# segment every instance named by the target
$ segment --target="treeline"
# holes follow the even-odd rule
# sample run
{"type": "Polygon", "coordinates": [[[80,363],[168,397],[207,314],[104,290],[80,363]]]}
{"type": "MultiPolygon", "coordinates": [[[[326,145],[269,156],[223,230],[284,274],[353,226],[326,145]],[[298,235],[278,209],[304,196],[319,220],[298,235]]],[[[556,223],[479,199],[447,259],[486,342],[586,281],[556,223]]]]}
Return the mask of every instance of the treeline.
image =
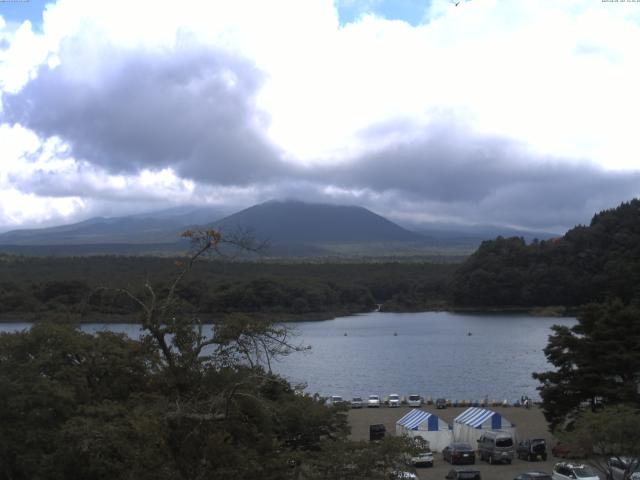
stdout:
{"type": "Polygon", "coordinates": [[[151,315],[138,341],[109,331],[90,335],[71,326],[42,322],[22,332],[0,334],[0,480],[60,479],[73,480],[136,479],[142,480],[213,479],[315,480],[388,478],[391,471],[407,469],[409,458],[425,447],[406,438],[391,437],[379,442],[350,442],[345,406],[326,406],[322,399],[303,394],[270,370],[268,360],[298,351],[287,343],[286,329],[259,322],[227,321],[217,324],[212,338],[203,337],[181,316],[174,322],[164,316],[151,315]],[[204,341],[213,354],[200,355],[204,341]]]}
{"type": "MultiPolygon", "coordinates": [[[[456,266],[451,264],[408,263],[324,264],[237,262],[215,260],[196,264],[189,281],[181,282],[177,291],[183,310],[206,316],[237,312],[292,316],[316,315],[321,317],[373,310],[376,304],[384,304],[384,309],[391,311],[421,310],[445,304],[448,285],[456,266]]],[[[145,296],[145,284],[148,280],[158,292],[168,288],[178,272],[183,258],[135,257],[106,256],[69,258],[52,257],[46,258],[11,256],[0,256],[0,314],[5,318],[27,315],[33,318],[49,314],[74,314],[76,318],[115,315],[132,315],[139,311],[134,301],[120,290],[125,289],[138,296],[145,296]]]]}
{"type": "Polygon", "coordinates": [[[504,238],[483,242],[480,247],[455,273],[451,286],[451,295],[453,303],[460,306],[545,306],[553,305],[578,306],[593,302],[601,302],[609,298],[619,298],[626,304],[640,300],[640,200],[635,199],[614,209],[604,211],[594,216],[589,226],[578,226],[568,231],[563,237],[546,241],[534,241],[528,245],[522,238],[504,238]]]}

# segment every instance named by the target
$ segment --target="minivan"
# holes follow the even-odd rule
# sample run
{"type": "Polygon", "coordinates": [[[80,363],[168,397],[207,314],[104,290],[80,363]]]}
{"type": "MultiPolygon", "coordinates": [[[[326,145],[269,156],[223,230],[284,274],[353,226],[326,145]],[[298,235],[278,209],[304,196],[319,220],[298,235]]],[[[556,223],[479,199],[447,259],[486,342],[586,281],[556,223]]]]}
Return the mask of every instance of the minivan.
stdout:
{"type": "Polygon", "coordinates": [[[498,430],[496,431],[489,431],[482,434],[478,441],[478,453],[481,460],[485,460],[492,464],[496,462],[511,463],[515,452],[515,448],[512,435],[507,432],[498,430]]]}

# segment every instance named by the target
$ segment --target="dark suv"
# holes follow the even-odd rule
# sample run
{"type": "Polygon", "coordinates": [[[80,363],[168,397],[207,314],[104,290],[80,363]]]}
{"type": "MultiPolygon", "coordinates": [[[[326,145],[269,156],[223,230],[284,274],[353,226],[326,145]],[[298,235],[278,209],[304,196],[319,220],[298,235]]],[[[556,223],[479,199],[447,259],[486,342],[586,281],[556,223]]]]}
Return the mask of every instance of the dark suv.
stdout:
{"type": "Polygon", "coordinates": [[[457,469],[451,469],[445,477],[448,480],[481,480],[481,475],[480,471],[476,470],[468,469],[461,469],[455,468],[457,469]]]}
{"type": "Polygon", "coordinates": [[[384,424],[372,424],[369,429],[370,435],[370,441],[381,440],[385,438],[386,430],[386,428],[384,424]]]}
{"type": "Polygon", "coordinates": [[[546,443],[544,439],[538,438],[532,438],[521,441],[516,448],[516,454],[517,458],[530,461],[538,460],[538,458],[544,461],[547,459],[546,443]]]}

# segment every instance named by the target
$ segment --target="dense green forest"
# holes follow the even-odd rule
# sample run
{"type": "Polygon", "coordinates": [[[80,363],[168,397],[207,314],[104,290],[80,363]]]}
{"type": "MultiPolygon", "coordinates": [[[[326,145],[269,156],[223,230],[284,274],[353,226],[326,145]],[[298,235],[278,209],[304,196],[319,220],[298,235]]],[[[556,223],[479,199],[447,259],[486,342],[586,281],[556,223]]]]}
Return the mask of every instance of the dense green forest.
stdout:
{"type": "Polygon", "coordinates": [[[454,304],[460,306],[518,306],[522,307],[560,305],[571,307],[583,305],[592,302],[601,302],[608,298],[619,298],[625,303],[640,301],[640,200],[635,199],[614,209],[603,211],[594,216],[589,226],[578,226],[568,231],[563,237],[546,241],[534,241],[528,244],[521,238],[501,238],[483,242],[479,248],[455,273],[451,286],[451,297],[454,304]]]}
{"type": "MultiPolygon", "coordinates": [[[[184,310],[206,316],[239,312],[275,316],[282,318],[325,318],[340,314],[370,311],[380,304],[388,311],[419,310],[440,307],[446,303],[447,286],[457,265],[451,264],[411,263],[280,263],[210,260],[197,263],[188,279],[181,283],[177,292],[184,310]]],[[[125,295],[114,289],[125,288],[133,292],[141,292],[147,280],[158,289],[166,288],[177,272],[185,258],[99,256],[93,257],[40,257],[0,256],[0,314],[4,319],[54,317],[91,320],[100,316],[103,320],[112,315],[131,315],[137,311],[136,305],[125,295]]]]}
{"type": "MultiPolygon", "coordinates": [[[[414,311],[441,308],[496,307],[515,307],[524,308],[550,306],[577,307],[609,298],[620,298],[625,304],[640,300],[640,200],[633,200],[613,209],[596,214],[589,226],[576,226],[560,238],[527,243],[521,237],[503,238],[483,242],[477,251],[462,264],[417,262],[317,263],[258,261],[206,260],[195,265],[191,277],[181,284],[177,292],[185,311],[206,317],[237,312],[264,315],[279,319],[302,318],[329,318],[336,315],[370,311],[379,303],[385,311],[414,311]]],[[[36,319],[60,317],[77,321],[100,319],[105,321],[135,314],[137,306],[126,296],[115,290],[124,288],[139,293],[147,281],[160,291],[167,286],[186,257],[167,258],[146,256],[40,257],[0,255],[0,319],[36,319]]]]}
{"type": "Polygon", "coordinates": [[[234,314],[215,321],[212,333],[205,334],[189,313],[177,289],[201,253],[216,246],[221,236],[213,230],[204,235],[199,251],[177,268],[168,289],[147,284],[141,297],[129,291],[128,296],[136,304],[143,333],[138,340],[114,332],[84,333],[72,326],[40,321],[27,331],[0,334],[0,480],[57,479],[195,479],[212,478],[317,480],[335,478],[358,480],[389,477],[389,473],[408,467],[410,457],[426,446],[406,438],[389,438],[375,443],[350,441],[345,406],[327,406],[322,398],[305,394],[271,371],[271,361],[306,349],[290,342],[287,329],[279,324],[234,314]]]}

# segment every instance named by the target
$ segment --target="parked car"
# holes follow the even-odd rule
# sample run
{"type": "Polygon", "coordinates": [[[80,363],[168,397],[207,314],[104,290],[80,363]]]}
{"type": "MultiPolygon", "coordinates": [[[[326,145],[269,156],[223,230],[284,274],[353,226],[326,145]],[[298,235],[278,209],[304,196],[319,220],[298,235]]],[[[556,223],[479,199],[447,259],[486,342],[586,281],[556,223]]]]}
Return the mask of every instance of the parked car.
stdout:
{"type": "Polygon", "coordinates": [[[409,395],[407,400],[407,404],[412,407],[418,407],[422,406],[423,402],[423,398],[420,395],[416,394],[412,394],[410,395],[409,395]]]}
{"type": "Polygon", "coordinates": [[[379,408],[381,404],[380,397],[377,395],[369,395],[367,403],[367,407],[372,408],[370,407],[374,407],[379,408]]]}
{"type": "Polygon", "coordinates": [[[435,404],[437,409],[445,409],[447,406],[447,401],[443,398],[438,398],[437,400],[436,398],[435,404]]]}
{"type": "Polygon", "coordinates": [[[475,452],[471,446],[467,443],[452,443],[444,448],[442,451],[443,459],[452,464],[475,464],[475,452]]]}
{"type": "Polygon", "coordinates": [[[389,407],[399,407],[401,403],[401,399],[399,395],[397,394],[390,394],[388,398],[388,403],[389,407]]]}
{"type": "Polygon", "coordinates": [[[597,474],[590,466],[582,464],[574,464],[566,462],[559,462],[554,466],[552,474],[552,480],[601,480],[597,474]]]}
{"type": "Polygon", "coordinates": [[[332,405],[339,405],[344,404],[344,401],[342,397],[337,395],[334,395],[330,397],[330,401],[332,405]]]}
{"type": "Polygon", "coordinates": [[[386,428],[384,424],[373,424],[369,426],[370,437],[370,441],[379,440],[383,439],[385,436],[386,432],[386,428]]]}
{"type": "Polygon", "coordinates": [[[640,458],[626,457],[612,457],[607,460],[608,471],[607,480],[624,480],[625,474],[628,470],[630,480],[640,480],[640,458]]]}
{"type": "Polygon", "coordinates": [[[506,463],[510,464],[514,456],[515,452],[514,442],[511,433],[498,430],[496,431],[490,431],[483,433],[477,441],[478,445],[478,454],[481,460],[486,460],[490,464],[498,462],[506,463]]]}
{"type": "Polygon", "coordinates": [[[530,472],[526,472],[521,474],[517,476],[514,480],[552,480],[551,474],[545,472],[537,471],[532,471],[530,472]]]}
{"type": "Polygon", "coordinates": [[[364,403],[361,397],[353,397],[351,401],[351,408],[362,408],[364,403]]]}
{"type": "Polygon", "coordinates": [[[415,456],[411,458],[411,463],[416,467],[433,467],[434,458],[432,451],[425,451],[419,453],[415,456]]]}
{"type": "Polygon", "coordinates": [[[516,454],[517,458],[525,460],[532,461],[540,459],[544,462],[547,458],[546,443],[544,439],[538,438],[531,438],[523,440],[519,443],[516,449],[516,454]]]}
{"type": "Polygon", "coordinates": [[[460,469],[456,468],[450,470],[445,477],[448,480],[481,480],[481,475],[480,471],[472,469],[460,469]]]}
{"type": "Polygon", "coordinates": [[[418,478],[415,473],[404,471],[394,471],[390,473],[389,478],[392,480],[418,480],[418,478]]]}

